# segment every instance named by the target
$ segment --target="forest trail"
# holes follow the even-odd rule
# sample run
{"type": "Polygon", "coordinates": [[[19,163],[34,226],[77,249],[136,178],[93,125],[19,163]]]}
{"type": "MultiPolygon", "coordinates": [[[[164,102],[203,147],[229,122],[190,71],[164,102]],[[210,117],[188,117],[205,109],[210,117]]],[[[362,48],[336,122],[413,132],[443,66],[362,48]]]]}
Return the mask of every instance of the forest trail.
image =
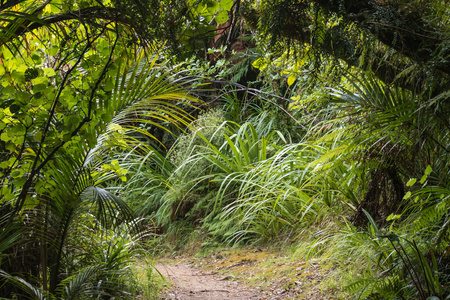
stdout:
{"type": "Polygon", "coordinates": [[[240,299],[245,300],[250,299],[254,300],[265,299],[257,289],[253,288],[248,288],[236,281],[232,281],[234,277],[220,275],[216,272],[205,272],[200,269],[191,267],[185,264],[180,263],[176,264],[160,263],[155,265],[162,275],[168,279],[173,285],[170,291],[166,292],[161,299],[173,300],[178,299],[182,300],[189,299],[203,299],[207,300],[232,299],[240,299]]]}
{"type": "Polygon", "coordinates": [[[265,251],[258,249],[237,249],[239,250],[221,251],[202,257],[178,257],[163,260],[155,265],[159,272],[171,283],[171,287],[164,291],[160,299],[165,300],[182,300],[197,299],[214,300],[218,299],[257,300],[282,300],[289,299],[328,300],[335,299],[332,292],[321,290],[318,286],[327,273],[317,262],[292,261],[271,251],[265,251]]]}

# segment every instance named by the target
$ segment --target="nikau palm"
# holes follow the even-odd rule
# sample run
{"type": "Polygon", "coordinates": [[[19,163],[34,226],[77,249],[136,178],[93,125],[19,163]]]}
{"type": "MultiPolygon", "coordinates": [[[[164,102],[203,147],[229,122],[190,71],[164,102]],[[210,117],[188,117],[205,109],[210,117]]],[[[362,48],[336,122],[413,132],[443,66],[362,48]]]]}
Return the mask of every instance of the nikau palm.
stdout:
{"type": "MultiPolygon", "coordinates": [[[[49,119],[47,130],[42,132],[49,135],[43,146],[29,145],[38,151],[16,157],[19,164],[25,167],[33,164],[38,166],[25,179],[25,186],[18,185],[13,173],[3,173],[2,184],[3,198],[7,195],[11,200],[2,204],[2,252],[1,264],[3,279],[10,283],[2,286],[2,296],[17,293],[40,298],[50,295],[79,299],[84,293],[77,297],[69,297],[68,293],[78,293],[75,287],[81,288],[93,280],[102,280],[100,276],[108,276],[108,265],[93,265],[77,271],[66,258],[81,252],[72,241],[82,223],[93,224],[89,216],[93,216],[105,227],[133,221],[133,212],[122,200],[105,188],[109,179],[120,178],[126,181],[125,172],[110,155],[133,149],[137,152],[142,145],[141,140],[153,137],[135,125],[145,123],[156,126],[162,121],[185,126],[190,118],[181,106],[197,101],[184,90],[186,78],[173,78],[171,74],[161,71],[156,64],[157,56],[150,58],[145,57],[136,63],[126,62],[114,65],[115,75],[106,79],[114,83],[108,98],[96,98],[96,89],[102,88],[105,73],[112,68],[109,60],[91,92],[91,100],[85,107],[90,113],[62,141],[49,144],[50,134],[58,132],[58,124],[49,119]],[[80,274],[71,281],[62,279],[75,274],[80,274]],[[13,233],[18,227],[20,234],[13,233]],[[16,253],[15,258],[10,255],[16,253]]],[[[82,99],[71,109],[83,108],[82,99]]],[[[41,123],[37,122],[31,124],[38,130],[41,123]]],[[[55,118],[57,114],[50,110],[50,118],[55,118]]],[[[61,89],[67,88],[63,79],[61,89]]],[[[13,121],[15,114],[8,116],[13,121]]],[[[76,123],[80,118],[73,118],[76,123]]]]}

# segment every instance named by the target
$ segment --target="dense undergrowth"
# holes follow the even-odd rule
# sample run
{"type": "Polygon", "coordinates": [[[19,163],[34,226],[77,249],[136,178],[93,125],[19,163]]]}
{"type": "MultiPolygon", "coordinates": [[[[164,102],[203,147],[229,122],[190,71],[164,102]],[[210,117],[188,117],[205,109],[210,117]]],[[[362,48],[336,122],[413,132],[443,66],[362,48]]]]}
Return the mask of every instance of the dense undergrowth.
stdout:
{"type": "Polygon", "coordinates": [[[220,244],[298,246],[302,257],[321,258],[336,270],[330,281],[335,281],[344,298],[349,296],[361,299],[428,299],[433,296],[444,299],[449,294],[447,246],[448,242],[448,190],[444,184],[448,168],[439,161],[447,154],[429,140],[417,135],[417,128],[439,128],[439,124],[430,124],[430,118],[425,121],[421,115],[428,113],[426,107],[419,105],[423,96],[387,86],[366,74],[360,79],[345,80],[340,89],[325,90],[311,102],[304,98],[292,112],[303,131],[297,133],[277,115],[268,113],[254,103],[243,112],[238,124],[227,113],[231,101],[240,102],[239,98],[228,98],[224,104],[200,115],[164,156],[155,152],[130,171],[141,175],[128,183],[126,198],[144,215],[152,218],[163,233],[161,240],[170,240],[178,251],[188,244],[201,245],[206,248],[220,244]],[[430,155],[426,160],[422,155],[430,155]]]}
{"type": "MultiPolygon", "coordinates": [[[[374,1],[362,10],[377,9],[363,30],[351,9],[365,1],[340,6],[348,1],[222,1],[175,6],[174,12],[191,12],[194,18],[171,22],[185,33],[226,32],[211,24],[215,17],[225,22],[230,16],[234,24],[227,35],[213,37],[215,46],[180,35],[180,40],[168,42],[182,54],[157,41],[163,31],[144,29],[128,15],[120,15],[125,3],[107,1],[88,14],[82,3],[77,14],[71,11],[72,3],[1,2],[0,15],[0,299],[121,299],[156,298],[160,276],[152,266],[152,257],[186,251],[195,252],[227,246],[268,246],[291,249],[292,259],[318,259],[332,271],[325,280],[334,293],[343,299],[450,299],[450,179],[448,61],[448,7],[444,1],[418,1],[429,15],[411,18],[413,9],[407,1],[374,1]],[[400,28],[390,19],[421,20],[420,26],[390,34],[385,28],[400,28]],[[421,53],[405,40],[421,41],[421,53]],[[304,17],[304,23],[290,24],[292,16],[304,17]],[[255,13],[268,17],[252,23],[255,13]]],[[[160,8],[163,17],[173,12],[160,8]]]]}
{"type": "MultiPolygon", "coordinates": [[[[225,87],[226,95],[212,107],[208,107],[191,123],[170,129],[179,132],[177,136],[165,132],[162,144],[152,143],[143,144],[139,133],[150,128],[144,124],[141,128],[116,125],[111,133],[121,145],[120,151],[113,151],[107,135],[99,135],[98,153],[113,153],[109,161],[96,167],[106,184],[106,189],[85,187],[79,197],[101,202],[82,209],[68,220],[69,231],[63,231],[61,250],[74,252],[60,263],[64,265],[66,277],[59,279],[51,294],[36,287],[34,278],[23,279],[2,271],[2,277],[12,284],[5,286],[14,293],[30,295],[35,298],[111,296],[122,298],[157,297],[159,274],[150,266],[130,269],[129,264],[132,260],[142,262],[145,257],[197,251],[231,245],[254,245],[293,249],[291,258],[318,259],[330,270],[322,285],[343,299],[445,299],[449,293],[448,260],[448,203],[450,195],[446,182],[448,174],[447,154],[443,146],[449,137],[440,131],[440,120],[422,116],[434,113],[425,104],[423,96],[385,85],[368,74],[344,80],[332,89],[323,88],[303,98],[292,96],[288,117],[277,107],[264,106],[259,98],[235,93],[231,87],[225,87]],[[130,219],[115,220],[114,207],[120,207],[130,219]],[[119,198],[107,191],[121,185],[119,198]],[[429,139],[419,133],[432,130],[433,138],[429,139]],[[83,227],[70,225],[75,220],[83,220],[83,227]],[[118,134],[125,134],[125,138],[117,139],[118,134]],[[149,284],[141,286],[142,278],[149,284]]],[[[95,162],[94,152],[86,153],[95,162]]],[[[12,230],[8,236],[15,238],[12,230]]]]}

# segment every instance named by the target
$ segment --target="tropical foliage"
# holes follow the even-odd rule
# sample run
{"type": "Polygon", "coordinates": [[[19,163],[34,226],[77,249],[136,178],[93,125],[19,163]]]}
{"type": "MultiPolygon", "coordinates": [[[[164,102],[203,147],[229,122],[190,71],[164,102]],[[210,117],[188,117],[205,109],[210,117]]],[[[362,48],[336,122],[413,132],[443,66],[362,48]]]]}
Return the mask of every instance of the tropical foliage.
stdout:
{"type": "MultiPolygon", "coordinates": [[[[0,7],[0,297],[7,299],[134,299],[146,293],[135,279],[129,263],[172,242],[179,248],[196,234],[207,244],[299,244],[303,255],[326,258],[338,267],[342,298],[379,299],[447,299],[450,289],[448,253],[450,240],[449,131],[449,9],[446,1],[333,1],[323,0],[207,1],[43,1],[1,1],[0,7]]],[[[150,268],[148,280],[155,280],[150,268]]]]}

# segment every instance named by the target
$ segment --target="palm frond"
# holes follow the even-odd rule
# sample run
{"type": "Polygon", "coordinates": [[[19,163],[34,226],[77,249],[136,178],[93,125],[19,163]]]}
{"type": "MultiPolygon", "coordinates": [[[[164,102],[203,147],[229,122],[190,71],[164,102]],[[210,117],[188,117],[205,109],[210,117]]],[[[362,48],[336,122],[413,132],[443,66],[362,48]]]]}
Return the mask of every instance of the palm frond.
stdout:
{"type": "Polygon", "coordinates": [[[51,299],[48,294],[47,294],[39,288],[36,287],[22,278],[21,278],[17,276],[13,276],[7,273],[2,270],[0,270],[0,277],[1,277],[7,280],[12,284],[17,287],[23,292],[26,293],[20,296],[24,298],[22,299],[39,300],[47,300],[51,299]]]}
{"type": "Polygon", "coordinates": [[[113,221],[117,222],[124,221],[131,221],[133,216],[133,212],[130,208],[122,199],[115,195],[102,188],[94,186],[90,186],[85,189],[81,195],[81,198],[87,203],[90,210],[95,210],[95,214],[98,220],[100,220],[103,225],[110,224],[113,221]]]}
{"type": "Polygon", "coordinates": [[[84,299],[91,298],[95,296],[95,287],[92,283],[93,277],[100,273],[104,270],[104,264],[98,264],[96,265],[92,265],[85,268],[61,282],[60,287],[58,287],[58,294],[63,295],[64,299],[73,300],[80,299],[84,299]]]}

